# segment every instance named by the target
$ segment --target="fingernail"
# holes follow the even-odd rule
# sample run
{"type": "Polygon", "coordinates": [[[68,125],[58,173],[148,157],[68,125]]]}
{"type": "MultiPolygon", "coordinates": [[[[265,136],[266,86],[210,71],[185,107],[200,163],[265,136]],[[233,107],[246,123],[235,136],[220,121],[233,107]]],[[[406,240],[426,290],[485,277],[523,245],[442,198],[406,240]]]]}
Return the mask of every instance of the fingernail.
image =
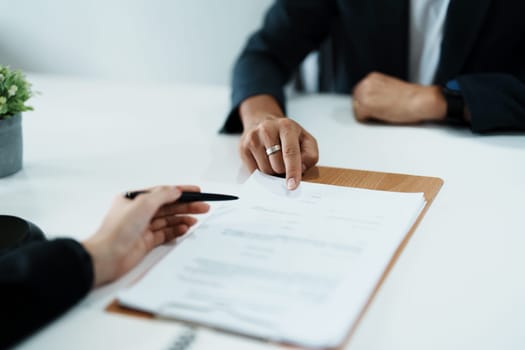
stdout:
{"type": "Polygon", "coordinates": [[[303,162],[302,167],[302,172],[304,173],[306,170],[306,166],[303,162]]]}
{"type": "Polygon", "coordinates": [[[287,181],[287,186],[288,190],[292,190],[296,188],[296,180],[293,178],[289,178],[287,181]]]}

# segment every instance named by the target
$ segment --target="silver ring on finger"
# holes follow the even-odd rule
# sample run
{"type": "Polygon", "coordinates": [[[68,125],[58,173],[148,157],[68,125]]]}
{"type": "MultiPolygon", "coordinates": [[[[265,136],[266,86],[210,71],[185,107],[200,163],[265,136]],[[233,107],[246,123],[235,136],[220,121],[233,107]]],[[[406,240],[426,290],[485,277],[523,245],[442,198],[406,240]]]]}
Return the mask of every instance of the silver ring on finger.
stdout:
{"type": "Polygon", "coordinates": [[[281,146],[279,144],[275,144],[275,145],[268,147],[267,147],[265,151],[266,151],[267,156],[269,156],[281,150],[281,146]]]}

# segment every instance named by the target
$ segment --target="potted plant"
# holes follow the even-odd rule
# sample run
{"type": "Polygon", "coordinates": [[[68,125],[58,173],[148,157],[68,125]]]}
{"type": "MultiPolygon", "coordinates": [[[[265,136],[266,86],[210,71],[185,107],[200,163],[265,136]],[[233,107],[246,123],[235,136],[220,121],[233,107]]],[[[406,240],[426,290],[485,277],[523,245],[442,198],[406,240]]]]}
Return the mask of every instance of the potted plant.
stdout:
{"type": "Polygon", "coordinates": [[[0,177],[4,177],[13,174],[22,168],[22,159],[23,149],[22,138],[21,113],[25,111],[32,110],[32,107],[25,105],[26,101],[32,96],[31,86],[27,81],[22,72],[0,65],[0,177]]]}

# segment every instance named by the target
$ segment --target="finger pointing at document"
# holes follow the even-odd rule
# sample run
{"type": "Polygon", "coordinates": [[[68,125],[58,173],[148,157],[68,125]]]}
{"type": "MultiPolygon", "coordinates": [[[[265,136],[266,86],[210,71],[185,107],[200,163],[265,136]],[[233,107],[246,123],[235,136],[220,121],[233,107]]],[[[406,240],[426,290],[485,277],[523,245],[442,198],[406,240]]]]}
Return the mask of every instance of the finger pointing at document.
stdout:
{"type": "Polygon", "coordinates": [[[240,105],[240,113],[244,128],[239,145],[240,154],[244,164],[250,172],[257,169],[269,175],[285,174],[287,182],[288,189],[292,190],[296,189],[302,178],[302,173],[316,164],[318,160],[318,149],[316,139],[296,122],[285,117],[281,109],[273,97],[266,95],[258,95],[247,99],[240,105]]]}

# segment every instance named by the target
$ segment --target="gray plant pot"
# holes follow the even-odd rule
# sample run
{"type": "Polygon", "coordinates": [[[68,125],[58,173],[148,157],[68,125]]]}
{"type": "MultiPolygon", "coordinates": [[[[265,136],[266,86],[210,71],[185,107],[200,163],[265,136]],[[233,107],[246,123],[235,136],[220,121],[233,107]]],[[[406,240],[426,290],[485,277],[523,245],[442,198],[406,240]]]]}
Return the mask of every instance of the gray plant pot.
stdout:
{"type": "Polygon", "coordinates": [[[21,115],[18,114],[8,119],[4,119],[0,120],[0,177],[4,177],[15,173],[22,168],[22,161],[23,151],[21,115]]]}

